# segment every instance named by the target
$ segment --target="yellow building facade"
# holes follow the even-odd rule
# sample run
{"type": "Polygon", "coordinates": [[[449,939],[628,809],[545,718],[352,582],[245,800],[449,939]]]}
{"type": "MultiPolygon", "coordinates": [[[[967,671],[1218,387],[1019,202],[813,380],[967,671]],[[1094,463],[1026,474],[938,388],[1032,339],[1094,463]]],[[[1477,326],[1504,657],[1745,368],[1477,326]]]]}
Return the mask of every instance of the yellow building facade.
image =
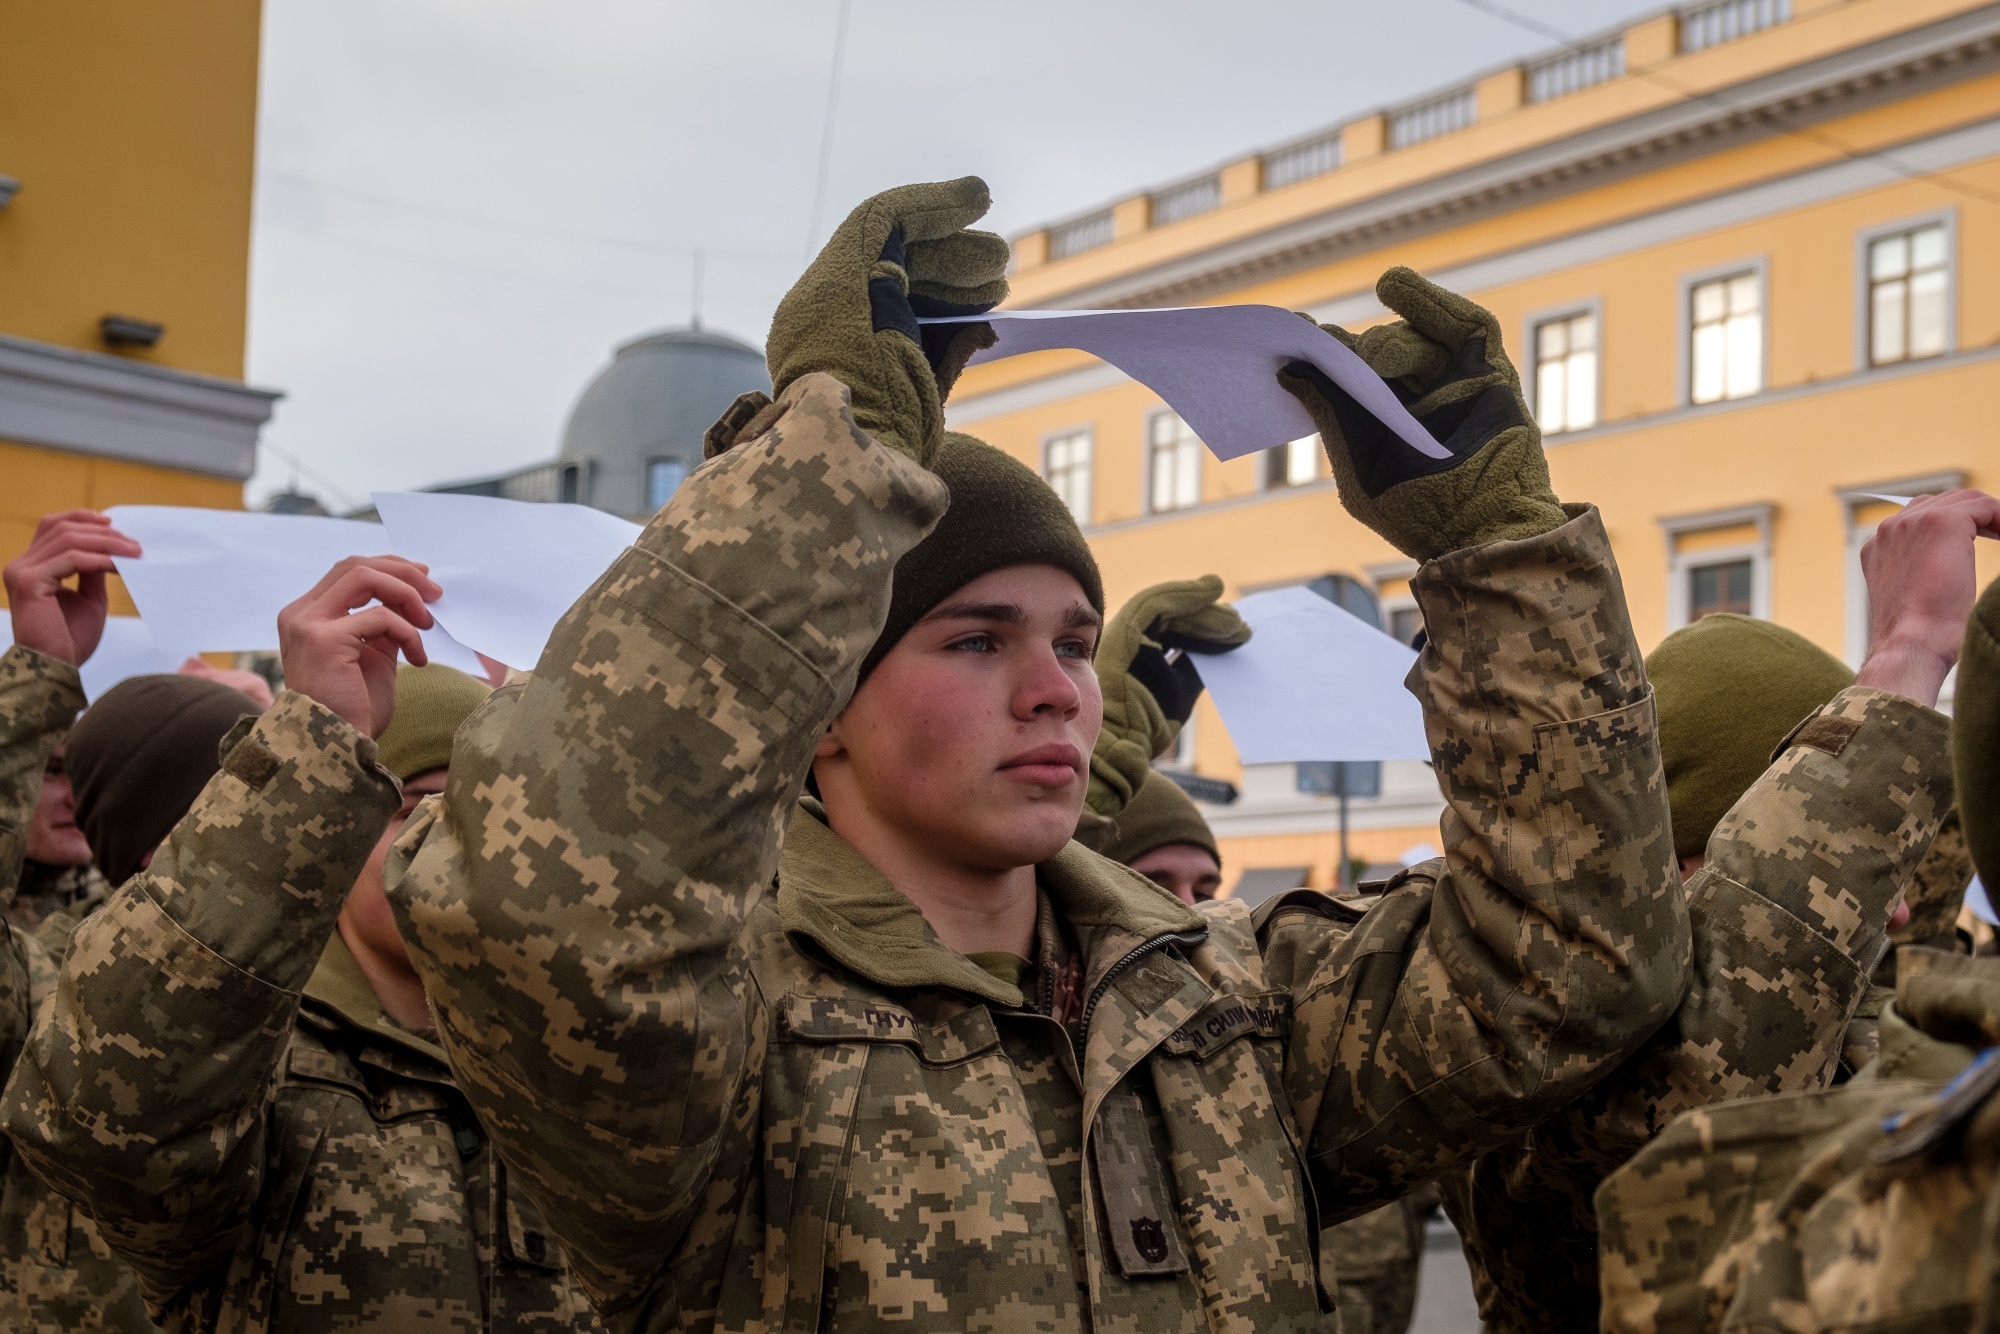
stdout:
{"type": "MultiPolygon", "coordinates": [[[[1372,284],[1386,266],[1405,263],[1495,311],[1543,428],[1557,493],[1602,507],[1644,646],[1709,610],[1743,611],[1784,623],[1852,662],[1866,651],[1866,607],[1856,553],[1889,506],[1866,494],[1910,495],[1960,485],[2000,488],[2000,444],[1987,406],[2000,397],[2000,5],[1950,0],[1721,0],[1676,10],[1016,237],[1012,305],[1031,309],[1267,302],[1355,328],[1385,319],[1372,284]]],[[[1222,463],[1198,449],[1150,391],[1081,353],[1040,353],[970,368],[955,389],[949,419],[1041,469],[1083,516],[1113,605],[1153,581],[1217,572],[1234,595],[1338,573],[1374,591],[1389,629],[1413,631],[1409,561],[1344,514],[1313,445],[1222,463]]],[[[1225,881],[1244,869],[1291,869],[1317,888],[1335,883],[1337,802],[1300,791],[1291,766],[1243,767],[1205,702],[1175,763],[1241,786],[1239,801],[1205,809],[1225,850],[1225,881]]],[[[1386,764],[1380,796],[1352,802],[1354,857],[1384,864],[1438,840],[1439,795],[1424,765],[1386,764]]],[[[1981,552],[1981,578],[2000,576],[2000,553],[1981,552]]]]}
{"type": "Polygon", "coordinates": [[[0,562],[24,549],[39,515],[69,507],[145,503],[240,508],[260,432],[278,395],[243,384],[259,61],[260,0],[196,0],[168,5],[126,0],[87,6],[0,0],[0,297],[0,562]]]}

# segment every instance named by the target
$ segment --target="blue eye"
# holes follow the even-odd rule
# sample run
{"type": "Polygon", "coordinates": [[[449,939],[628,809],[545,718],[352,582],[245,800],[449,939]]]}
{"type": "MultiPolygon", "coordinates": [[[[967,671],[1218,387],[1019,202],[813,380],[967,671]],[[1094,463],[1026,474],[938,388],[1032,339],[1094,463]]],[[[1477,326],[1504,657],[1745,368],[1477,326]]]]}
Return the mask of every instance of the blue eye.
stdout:
{"type": "Polygon", "coordinates": [[[947,646],[950,651],[963,651],[975,653],[984,653],[993,651],[994,645],[992,636],[985,634],[974,634],[952,642],[947,646]]]}

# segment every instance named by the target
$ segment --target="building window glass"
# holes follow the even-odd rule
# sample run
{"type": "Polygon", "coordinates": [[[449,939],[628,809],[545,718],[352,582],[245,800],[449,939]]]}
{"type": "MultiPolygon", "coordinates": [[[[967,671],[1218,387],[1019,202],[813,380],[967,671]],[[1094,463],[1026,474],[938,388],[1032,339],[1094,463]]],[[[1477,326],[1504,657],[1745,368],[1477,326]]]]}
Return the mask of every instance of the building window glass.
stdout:
{"type": "Polygon", "coordinates": [[[1948,252],[1946,230],[1942,222],[1874,240],[1868,246],[1870,363],[1880,365],[1943,354],[1947,349],[1948,252]]]}
{"type": "Polygon", "coordinates": [[[1148,503],[1150,512],[1159,513],[1189,508],[1199,501],[1199,469],[1201,442],[1181,418],[1174,413],[1161,413],[1151,419],[1148,426],[1148,503]]]}
{"type": "Polygon", "coordinates": [[[1319,478],[1319,461],[1323,454],[1319,436],[1312,434],[1265,451],[1263,482],[1266,490],[1310,484],[1319,478]]]}
{"type": "Polygon", "coordinates": [[[657,458],[648,461],[646,471],[646,511],[651,512],[660,510],[685,478],[687,471],[686,465],[681,459],[667,458],[657,458]]]}
{"type": "Polygon", "coordinates": [[[1050,438],[1044,444],[1044,477],[1080,524],[1088,525],[1091,505],[1092,437],[1090,431],[1078,431],[1050,438]]]}
{"type": "Polygon", "coordinates": [[[1598,353],[1597,318],[1593,311],[1541,322],[1535,329],[1535,374],[1537,419],[1546,434],[1587,429],[1598,422],[1598,353]]]}
{"type": "Polygon", "coordinates": [[[1750,615],[1753,611],[1753,561],[1746,558],[1711,564],[1691,566],[1688,571],[1688,619],[1690,623],[1710,614],[1750,615]]]}
{"type": "Polygon", "coordinates": [[[1414,645],[1417,634],[1424,628],[1421,610],[1415,605],[1389,608],[1387,612],[1388,631],[1392,637],[1407,645],[1414,645]]]}
{"type": "Polygon", "coordinates": [[[562,465],[558,477],[558,500],[562,503],[577,503],[582,500],[581,489],[581,469],[577,464],[562,465]]]}
{"type": "Polygon", "coordinates": [[[1698,283],[1691,290],[1691,399],[1698,404],[1745,397],[1762,390],[1763,330],[1760,277],[1753,272],[1698,283]]]}

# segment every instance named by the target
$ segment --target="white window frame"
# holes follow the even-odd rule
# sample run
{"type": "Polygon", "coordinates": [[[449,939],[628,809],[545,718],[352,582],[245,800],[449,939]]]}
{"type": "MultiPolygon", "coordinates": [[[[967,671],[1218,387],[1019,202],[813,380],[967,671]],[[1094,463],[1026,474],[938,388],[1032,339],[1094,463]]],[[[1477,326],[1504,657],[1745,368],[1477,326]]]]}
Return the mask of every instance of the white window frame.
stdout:
{"type": "Polygon", "coordinates": [[[1759,255],[1685,274],[1680,277],[1679,303],[1678,402],[1685,406],[1712,408],[1752,401],[1771,390],[1770,363],[1773,327],[1768,257],[1759,255]],[[1692,398],[1694,361],[1693,339],[1695,328],[1692,305],[1693,291],[1703,284],[1748,274],[1756,278],[1759,292],[1761,333],[1759,353],[1759,388],[1755,393],[1737,398],[1722,398],[1709,403],[1696,404],[1692,398]]]}
{"type": "Polygon", "coordinates": [[[1544,324],[1571,319],[1588,314],[1594,319],[1596,330],[1596,374],[1593,389],[1597,418],[1591,427],[1547,433],[1549,439],[1576,435],[1603,427],[1605,423],[1605,350],[1606,334],[1602,296],[1590,298],[1531,312],[1523,322],[1523,347],[1527,373],[1522,377],[1531,414],[1539,424],[1541,418],[1538,332],[1544,324]]]}
{"type": "Polygon", "coordinates": [[[1323,464],[1325,457],[1324,447],[1318,434],[1314,433],[1270,448],[1260,455],[1259,487],[1264,492],[1281,492],[1312,484],[1325,479],[1327,474],[1323,464]],[[1301,452],[1306,454],[1312,475],[1294,481],[1291,474],[1301,452]],[[1282,464],[1286,479],[1274,482],[1271,477],[1273,460],[1282,464]]]}
{"type": "Polygon", "coordinates": [[[1407,581],[1413,578],[1421,567],[1413,559],[1372,564],[1364,567],[1364,574],[1374,586],[1384,632],[1389,633],[1395,611],[1419,609],[1419,604],[1415,597],[1407,591],[1390,594],[1382,592],[1385,584],[1403,583],[1407,589],[1407,581]]]}
{"type": "Polygon", "coordinates": [[[1870,646],[1868,641],[1870,606],[1860,559],[1861,549],[1875,533],[1876,525],[1857,522],[1857,512],[1876,503],[1875,496],[1919,496],[1960,488],[1965,484],[1966,474],[1955,471],[1838,488],[1834,492],[1842,507],[1845,536],[1845,591],[1844,656],[1849,666],[1859,668],[1870,646]]]}
{"type": "Polygon", "coordinates": [[[1927,361],[1952,354],[1959,348],[1959,281],[1960,259],[1957,208],[1951,207],[1868,228],[1856,233],[1854,363],[1858,372],[1893,370],[1918,361],[1927,361]],[[1940,354],[1879,364],[1872,362],[1872,285],[1870,273],[1870,249],[1876,241],[1941,224],[1944,228],[1947,259],[1945,293],[1945,346],[1940,354]]]}
{"type": "Polygon", "coordinates": [[[1073,426],[1044,433],[1040,443],[1040,475],[1057,493],[1068,507],[1069,501],[1060,488],[1055,487],[1050,465],[1050,449],[1056,442],[1082,436],[1088,442],[1088,460],[1085,467],[1082,503],[1083,514],[1072,512],[1080,527],[1089,528],[1094,504],[1095,461],[1095,433],[1093,425],[1086,424],[1073,426]]]}
{"type": "Polygon", "coordinates": [[[1689,624],[1689,582],[1693,569],[1748,559],[1752,566],[1752,617],[1769,620],[1772,616],[1771,579],[1772,529],[1776,506],[1767,502],[1687,515],[1665,517],[1658,520],[1666,541],[1669,572],[1666,633],[1671,633],[1689,624]],[[1695,534],[1750,525],[1755,524],[1758,534],[1752,542],[1696,551],[1682,550],[1682,540],[1695,534]]]}
{"type": "MultiPolygon", "coordinates": [[[[1198,507],[1202,503],[1203,461],[1202,456],[1206,451],[1206,446],[1187,422],[1169,407],[1147,413],[1142,438],[1142,514],[1159,515],[1181,513],[1198,507]],[[1160,508],[1155,505],[1154,469],[1156,457],[1153,435],[1156,423],[1169,418],[1178,421],[1186,434],[1185,440],[1193,440],[1193,497],[1187,504],[1160,508]]],[[[1176,449],[1183,442],[1177,440],[1176,449]]]]}

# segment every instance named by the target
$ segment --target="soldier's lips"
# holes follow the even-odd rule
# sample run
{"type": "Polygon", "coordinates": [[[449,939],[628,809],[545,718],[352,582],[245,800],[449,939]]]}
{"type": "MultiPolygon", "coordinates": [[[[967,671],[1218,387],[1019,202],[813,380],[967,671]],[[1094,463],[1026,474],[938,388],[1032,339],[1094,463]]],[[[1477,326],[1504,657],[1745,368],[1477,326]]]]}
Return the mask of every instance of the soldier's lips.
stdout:
{"type": "Polygon", "coordinates": [[[1002,773],[1022,781],[1045,787],[1059,787],[1076,779],[1082,772],[1083,754],[1076,746],[1065,743],[1049,743],[1022,753],[1002,763],[999,767],[1002,773]]]}

